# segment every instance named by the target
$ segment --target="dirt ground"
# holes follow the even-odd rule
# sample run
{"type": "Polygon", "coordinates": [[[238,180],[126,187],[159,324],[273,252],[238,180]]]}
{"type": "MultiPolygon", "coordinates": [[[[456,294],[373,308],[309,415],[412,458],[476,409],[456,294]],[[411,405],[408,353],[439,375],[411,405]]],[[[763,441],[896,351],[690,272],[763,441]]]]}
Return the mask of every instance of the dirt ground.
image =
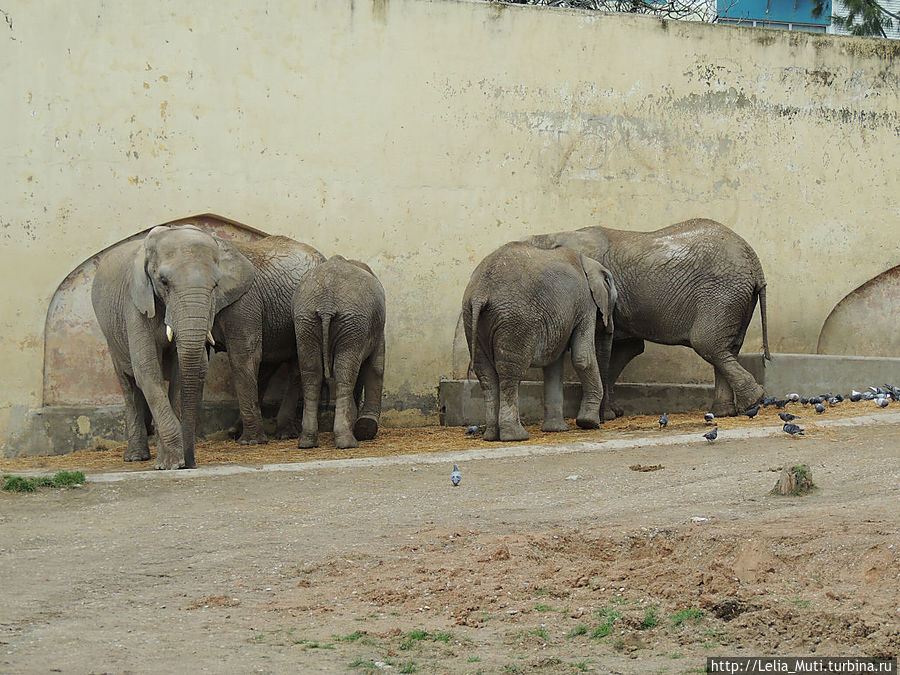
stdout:
{"type": "MultiPolygon", "coordinates": [[[[143,471],[113,482],[91,482],[77,489],[0,495],[0,673],[222,672],[451,673],[703,672],[707,655],[898,655],[900,645],[900,422],[889,408],[880,420],[863,426],[828,427],[819,419],[804,419],[806,438],[791,438],[779,432],[760,438],[728,438],[737,427],[775,426],[771,409],[755,420],[722,420],[718,442],[706,444],[696,415],[674,416],[667,432],[657,430],[655,418],[626,418],[601,431],[533,437],[549,451],[517,457],[520,446],[478,459],[470,450],[498,445],[464,437],[462,429],[384,430],[379,445],[363,444],[362,455],[438,452],[416,458],[388,457],[379,464],[297,465],[297,470],[220,475],[143,471]],[[779,468],[808,463],[818,489],[806,497],[771,497],[779,468]],[[551,444],[618,437],[634,441],[616,450],[575,444],[550,452],[551,444]],[[683,435],[683,443],[652,445],[660,434],[683,435]],[[464,475],[457,489],[448,480],[453,461],[464,475]]],[[[222,461],[253,465],[315,458],[284,443],[248,450],[227,442],[198,448],[200,466],[222,461]]],[[[55,458],[0,460],[0,472],[85,467],[94,478],[121,465],[115,449],[55,458]]],[[[352,456],[322,447],[323,457],[352,456]]]]}

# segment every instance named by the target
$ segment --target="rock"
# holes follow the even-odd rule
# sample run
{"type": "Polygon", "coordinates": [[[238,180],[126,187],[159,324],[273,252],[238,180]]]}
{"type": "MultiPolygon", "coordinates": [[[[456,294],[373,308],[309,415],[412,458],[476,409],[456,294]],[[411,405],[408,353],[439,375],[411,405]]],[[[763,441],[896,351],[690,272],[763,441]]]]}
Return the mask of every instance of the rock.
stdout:
{"type": "Polygon", "coordinates": [[[775,495],[787,495],[798,496],[807,494],[816,487],[813,483],[810,468],[806,465],[796,465],[788,469],[783,469],[771,493],[775,495]]]}

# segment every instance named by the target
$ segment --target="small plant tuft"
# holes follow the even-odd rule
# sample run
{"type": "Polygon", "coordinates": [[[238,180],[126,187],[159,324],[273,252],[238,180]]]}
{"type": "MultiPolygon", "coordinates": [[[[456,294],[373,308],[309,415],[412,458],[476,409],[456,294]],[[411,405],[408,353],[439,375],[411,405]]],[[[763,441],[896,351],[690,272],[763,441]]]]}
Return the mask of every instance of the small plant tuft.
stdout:
{"type": "Polygon", "coordinates": [[[658,612],[656,607],[651,607],[646,610],[641,623],[641,629],[644,630],[655,627],[659,624],[658,612]]]}
{"type": "Polygon", "coordinates": [[[588,632],[588,627],[584,625],[578,625],[569,633],[567,635],[568,638],[572,638],[587,634],[588,632]]]}
{"type": "Polygon", "coordinates": [[[674,628],[686,623],[700,620],[704,614],[702,610],[695,608],[687,608],[675,612],[671,617],[671,624],[674,628]]]}
{"type": "Polygon", "coordinates": [[[400,673],[407,674],[418,673],[418,666],[413,660],[401,664],[398,672],[400,673]]]}

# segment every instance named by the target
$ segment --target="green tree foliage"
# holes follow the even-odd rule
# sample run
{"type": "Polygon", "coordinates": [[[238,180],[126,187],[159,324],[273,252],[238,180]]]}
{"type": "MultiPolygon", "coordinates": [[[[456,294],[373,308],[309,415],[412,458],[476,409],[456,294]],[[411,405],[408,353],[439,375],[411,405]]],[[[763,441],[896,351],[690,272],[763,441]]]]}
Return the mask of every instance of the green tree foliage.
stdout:
{"type": "MultiPolygon", "coordinates": [[[[863,36],[887,37],[886,31],[892,29],[895,24],[900,28],[900,16],[886,9],[876,0],[842,0],[847,11],[846,15],[832,14],[832,23],[854,35],[863,36]]],[[[825,0],[815,0],[812,14],[819,18],[825,10],[825,0]]]]}

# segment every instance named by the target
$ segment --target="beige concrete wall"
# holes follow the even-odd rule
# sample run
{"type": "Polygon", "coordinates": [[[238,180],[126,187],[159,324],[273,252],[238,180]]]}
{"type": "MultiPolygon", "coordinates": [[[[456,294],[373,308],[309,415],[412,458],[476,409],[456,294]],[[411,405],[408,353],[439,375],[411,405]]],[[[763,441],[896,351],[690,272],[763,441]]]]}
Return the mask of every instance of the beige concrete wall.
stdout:
{"type": "MultiPolygon", "coordinates": [[[[28,413],[42,405],[44,326],[51,297],[67,275],[92,254],[140,230],[194,214],[211,213],[263,230],[304,240],[323,251],[367,259],[385,284],[389,304],[386,407],[428,401],[441,375],[450,375],[453,332],[463,289],[474,265],[495,246],[524,234],[596,224],[649,230],[697,215],[727,222],[756,248],[768,275],[772,349],[813,353],[824,319],[847,293],[899,262],[900,174],[898,167],[900,46],[893,42],[798,34],[469,2],[303,0],[122,3],[9,1],[0,24],[0,170],[3,175],[0,248],[0,443],[8,444],[28,413]]],[[[645,358],[646,377],[707,377],[677,349],[645,358]]],[[[745,350],[759,349],[759,321],[755,318],[745,350]]]]}

